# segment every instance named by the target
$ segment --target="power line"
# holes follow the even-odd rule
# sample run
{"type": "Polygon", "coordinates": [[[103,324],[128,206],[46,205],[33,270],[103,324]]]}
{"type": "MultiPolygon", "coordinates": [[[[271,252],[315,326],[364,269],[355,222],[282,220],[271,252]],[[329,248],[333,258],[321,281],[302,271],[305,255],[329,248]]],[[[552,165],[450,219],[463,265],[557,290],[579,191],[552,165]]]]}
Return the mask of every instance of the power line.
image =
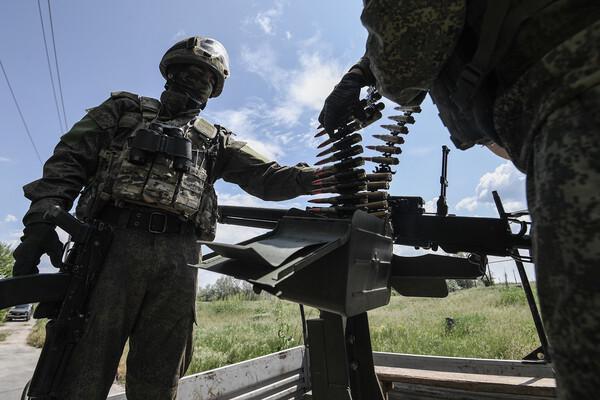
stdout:
{"type": "Polygon", "coordinates": [[[50,3],[50,0],[47,0],[47,4],[48,8],[51,33],[55,63],[56,70],[58,82],[59,90],[64,120],[65,125],[68,129],[68,125],[67,121],[62,88],[60,73],[59,68],[58,57],[56,49],[55,38],[53,26],[53,22],[50,3]]]}
{"type": "Polygon", "coordinates": [[[6,72],[3,65],[2,61],[0,59],[0,68],[1,68],[9,89],[15,104],[24,126],[25,130],[33,148],[40,163],[43,165],[43,161],[37,148],[32,137],[25,119],[13,90],[6,72]]]}
{"type": "Polygon", "coordinates": [[[44,45],[47,62],[48,69],[50,77],[52,88],[54,100],[58,117],[58,119],[61,131],[65,131],[68,127],[63,127],[62,117],[60,112],[54,79],[51,66],[46,36],[45,29],[40,1],[41,0],[37,0],[38,9],[39,13],[44,45]]]}

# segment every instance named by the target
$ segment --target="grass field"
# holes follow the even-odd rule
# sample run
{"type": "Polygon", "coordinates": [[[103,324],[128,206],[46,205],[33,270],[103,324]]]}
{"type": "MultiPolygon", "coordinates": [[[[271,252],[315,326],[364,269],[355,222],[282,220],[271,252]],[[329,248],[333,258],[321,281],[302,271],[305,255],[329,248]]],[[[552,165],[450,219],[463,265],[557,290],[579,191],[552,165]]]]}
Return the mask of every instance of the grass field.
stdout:
{"type": "MultiPolygon", "coordinates": [[[[5,318],[7,310],[5,309],[0,309],[0,326],[4,324],[5,322],[5,318]]],[[[4,341],[8,335],[7,333],[0,333],[0,342],[4,341]]]]}
{"type": "MultiPolygon", "coordinates": [[[[452,293],[445,299],[413,299],[397,296],[393,297],[389,305],[369,313],[373,350],[378,351],[469,357],[520,359],[538,346],[536,332],[521,288],[496,286],[487,288],[473,288],[452,293]],[[447,326],[446,317],[454,319],[452,328],[447,326]]],[[[275,300],[244,301],[236,298],[199,304],[197,312],[199,324],[195,332],[194,356],[188,373],[199,372],[292,347],[302,343],[302,333],[298,305],[275,300]]],[[[307,318],[317,317],[317,310],[307,309],[307,318]]]]}
{"type": "MultiPolygon", "coordinates": [[[[369,312],[373,350],[378,351],[451,356],[515,359],[521,359],[539,345],[535,330],[522,288],[496,286],[460,290],[443,299],[419,299],[394,296],[388,306],[369,312]],[[454,322],[450,328],[445,319],[450,317],[454,322]]],[[[277,351],[302,344],[302,332],[298,305],[270,298],[248,302],[241,297],[233,297],[226,300],[197,303],[197,325],[194,334],[194,354],[188,374],[204,371],[277,351]]],[[[38,321],[28,339],[29,344],[39,347],[43,344],[44,335],[43,324],[38,321]]],[[[307,318],[318,317],[317,310],[308,308],[307,318]]],[[[124,363],[120,363],[119,376],[124,377],[124,363]]]]}

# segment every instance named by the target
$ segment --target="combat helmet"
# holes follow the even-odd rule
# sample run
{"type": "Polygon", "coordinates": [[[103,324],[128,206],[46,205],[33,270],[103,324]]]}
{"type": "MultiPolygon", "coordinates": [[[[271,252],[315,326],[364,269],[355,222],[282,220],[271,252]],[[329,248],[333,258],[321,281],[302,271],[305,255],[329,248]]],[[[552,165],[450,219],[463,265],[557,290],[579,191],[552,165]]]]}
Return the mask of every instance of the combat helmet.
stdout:
{"type": "Polygon", "coordinates": [[[218,41],[211,38],[199,36],[194,36],[178,42],[166,51],[160,62],[160,71],[164,78],[167,79],[167,70],[169,66],[176,64],[194,64],[206,66],[214,72],[217,80],[210,97],[216,97],[220,95],[223,89],[225,79],[230,75],[229,62],[229,56],[224,46],[218,41]]]}

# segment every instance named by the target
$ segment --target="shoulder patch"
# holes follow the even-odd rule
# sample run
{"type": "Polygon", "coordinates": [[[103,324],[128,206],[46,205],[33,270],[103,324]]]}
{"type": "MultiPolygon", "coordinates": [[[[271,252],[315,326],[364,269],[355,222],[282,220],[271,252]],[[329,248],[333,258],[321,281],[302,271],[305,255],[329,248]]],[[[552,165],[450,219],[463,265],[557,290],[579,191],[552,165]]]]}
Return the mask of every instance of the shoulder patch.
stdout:
{"type": "Polygon", "coordinates": [[[194,120],[193,127],[196,132],[202,135],[211,140],[213,140],[216,136],[218,131],[217,127],[202,118],[199,117],[194,120]]]}

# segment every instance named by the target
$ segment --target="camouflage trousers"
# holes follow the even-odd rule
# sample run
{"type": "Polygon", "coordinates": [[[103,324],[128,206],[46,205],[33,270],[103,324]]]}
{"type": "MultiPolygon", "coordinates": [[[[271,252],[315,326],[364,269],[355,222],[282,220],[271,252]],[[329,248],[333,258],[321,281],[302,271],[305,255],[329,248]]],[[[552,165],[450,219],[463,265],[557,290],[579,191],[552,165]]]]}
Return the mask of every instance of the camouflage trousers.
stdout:
{"type": "Polygon", "coordinates": [[[555,110],[544,122],[534,140],[527,180],[527,190],[528,202],[534,224],[534,252],[538,289],[544,323],[549,338],[560,400],[576,400],[598,399],[600,395],[600,87],[596,86],[583,92],[567,104],[555,110]]]}
{"type": "Polygon", "coordinates": [[[153,234],[146,232],[118,229],[90,301],[90,316],[86,331],[74,350],[74,354],[65,374],[61,399],[70,400],[105,400],[114,379],[125,343],[129,338],[129,351],[127,359],[126,388],[128,400],[175,399],[178,382],[187,342],[191,340],[191,332],[195,317],[195,302],[197,270],[187,265],[199,262],[199,249],[194,234],[153,234]]]}

